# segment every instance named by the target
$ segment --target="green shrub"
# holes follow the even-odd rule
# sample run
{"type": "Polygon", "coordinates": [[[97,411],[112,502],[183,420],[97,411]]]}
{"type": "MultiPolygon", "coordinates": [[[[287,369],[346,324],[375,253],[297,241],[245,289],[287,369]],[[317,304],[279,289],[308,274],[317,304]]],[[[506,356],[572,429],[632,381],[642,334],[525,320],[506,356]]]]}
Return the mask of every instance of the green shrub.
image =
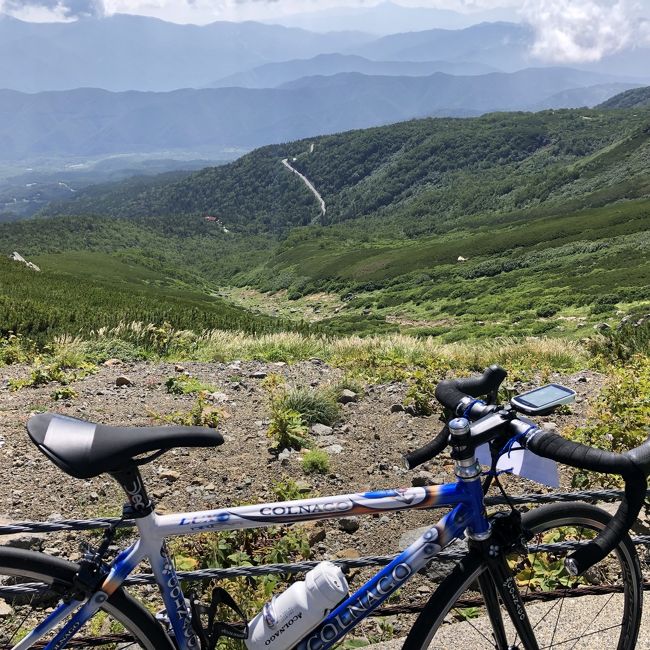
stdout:
{"type": "Polygon", "coordinates": [[[77,397],[77,392],[72,388],[68,386],[63,386],[57,389],[52,392],[50,396],[56,401],[63,400],[68,400],[73,399],[77,397]]]}
{"type": "Polygon", "coordinates": [[[274,399],[274,403],[281,409],[299,413],[304,425],[319,423],[326,425],[333,425],[340,418],[340,408],[331,390],[317,390],[299,387],[280,392],[274,399]]]}
{"type": "Polygon", "coordinates": [[[548,303],[540,306],[535,312],[538,317],[550,317],[558,313],[561,309],[559,305],[552,303],[548,303]]]}
{"type": "Polygon", "coordinates": [[[196,378],[185,374],[180,375],[168,378],[165,384],[168,393],[180,395],[199,393],[203,391],[214,392],[215,388],[208,384],[202,382],[196,378]]]}
{"type": "Polygon", "coordinates": [[[151,413],[150,415],[156,419],[183,426],[195,426],[211,428],[217,428],[222,414],[222,410],[209,402],[200,393],[193,407],[188,411],[178,411],[168,415],[162,415],[151,413]]]}
{"type": "Polygon", "coordinates": [[[434,411],[433,407],[436,382],[431,373],[426,370],[416,370],[412,375],[409,386],[406,393],[404,404],[412,407],[417,415],[424,416],[430,416],[434,411]]]}
{"type": "Polygon", "coordinates": [[[322,450],[309,450],[304,456],[301,463],[304,473],[314,473],[327,474],[330,469],[330,460],[328,454],[322,450]]]}
{"type": "Polygon", "coordinates": [[[33,359],[36,353],[35,348],[33,343],[25,339],[22,335],[10,332],[7,336],[0,339],[0,365],[8,365],[16,363],[26,363],[33,359]]]}
{"type": "Polygon", "coordinates": [[[133,342],[120,338],[108,336],[97,338],[87,342],[87,356],[90,361],[98,364],[110,359],[119,359],[123,361],[140,361],[145,360],[151,356],[144,348],[133,342]]]}
{"type": "MultiPolygon", "coordinates": [[[[623,452],[642,443],[646,438],[648,433],[647,428],[650,421],[650,358],[643,354],[629,359],[624,366],[615,367],[595,406],[595,413],[586,426],[569,429],[565,434],[570,438],[584,444],[619,453],[623,452]]],[[[576,469],[573,478],[573,485],[580,488],[596,484],[607,487],[620,486],[622,478],[612,475],[598,474],[576,469]]]]}
{"type": "Polygon", "coordinates": [[[624,361],[638,354],[645,355],[650,354],[650,315],[632,314],[623,319],[617,328],[605,330],[601,335],[590,340],[589,347],[592,352],[602,357],[607,361],[624,361]]]}
{"type": "Polygon", "coordinates": [[[292,478],[286,478],[273,483],[272,490],[276,498],[280,501],[287,501],[296,500],[308,496],[292,478]]]}
{"type": "Polygon", "coordinates": [[[278,452],[284,449],[300,449],[308,444],[308,429],[303,420],[302,414],[297,411],[287,408],[278,403],[272,403],[271,410],[271,421],[267,433],[269,437],[273,439],[275,448],[278,452]]]}

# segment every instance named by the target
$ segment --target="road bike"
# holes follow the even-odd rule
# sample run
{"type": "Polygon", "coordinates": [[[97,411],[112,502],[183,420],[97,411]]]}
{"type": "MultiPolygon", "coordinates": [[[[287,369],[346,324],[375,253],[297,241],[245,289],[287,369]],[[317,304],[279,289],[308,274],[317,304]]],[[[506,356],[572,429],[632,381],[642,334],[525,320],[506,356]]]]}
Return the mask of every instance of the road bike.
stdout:
{"type": "MultiPolygon", "coordinates": [[[[368,581],[346,596],[291,646],[266,642],[259,647],[294,647],[300,650],[328,650],[418,573],[426,575],[428,563],[452,542],[463,551],[462,557],[439,584],[407,635],[403,648],[485,648],[515,650],[602,648],[635,649],[642,612],[642,577],[638,558],[628,533],[643,504],[650,465],[650,440],[621,455],[578,444],[537,426],[512,403],[498,405],[497,392],[507,372],[493,365],[480,377],[440,381],[435,396],[452,418],[428,444],[404,456],[410,469],[433,459],[449,446],[457,480],[449,484],[329,496],[177,514],[158,515],[141,478],[139,466],[175,447],[216,447],[224,441],[216,430],[191,427],[114,428],[52,413],[36,414],[27,422],[30,438],[60,469],[81,480],[107,473],[118,481],[128,498],[124,516],[135,519],[139,539],[110,560],[107,552],[114,540],[114,529],[107,531],[99,549],[89,550],[79,564],[37,552],[0,547],[0,649],[87,647],[144,648],[151,650],[213,649],[221,635],[246,641],[248,624],[216,620],[214,602],[201,605],[185,594],[165,541],[169,537],[408,510],[447,507],[451,510],[368,581]],[[625,479],[625,495],[614,517],[586,502],[545,505],[522,514],[515,506],[487,514],[483,497],[492,484],[502,488],[496,469],[498,459],[520,447],[542,457],[587,470],[619,474],[625,479]],[[144,560],[149,563],[165,607],[164,617],[155,617],[144,604],[129,594],[123,582],[144,560]],[[478,447],[488,444],[493,466],[485,473],[476,457],[478,447]]],[[[243,615],[223,590],[217,588],[221,602],[230,602],[231,610],[243,615]]],[[[551,412],[556,404],[543,403],[531,413],[551,412]]],[[[535,402],[526,394],[520,404],[535,402]]]]}

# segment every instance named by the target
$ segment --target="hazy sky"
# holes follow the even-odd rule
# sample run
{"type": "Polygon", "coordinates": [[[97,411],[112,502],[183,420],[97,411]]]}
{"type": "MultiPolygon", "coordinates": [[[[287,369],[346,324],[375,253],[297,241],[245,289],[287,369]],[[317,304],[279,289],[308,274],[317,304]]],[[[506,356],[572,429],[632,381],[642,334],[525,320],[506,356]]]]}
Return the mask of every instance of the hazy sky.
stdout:
{"type": "MultiPolygon", "coordinates": [[[[515,7],[520,17],[535,28],[537,36],[533,52],[541,58],[549,61],[568,62],[592,61],[631,45],[650,45],[650,21],[641,19],[650,16],[650,0],[393,0],[403,5],[453,9],[467,13],[480,9],[499,7],[515,7]]],[[[118,12],[142,14],[177,22],[205,23],[217,20],[242,20],[269,19],[283,14],[310,11],[336,6],[369,6],[377,4],[378,0],[123,0],[0,0],[0,10],[25,20],[70,20],[84,16],[100,16],[118,12]]]]}

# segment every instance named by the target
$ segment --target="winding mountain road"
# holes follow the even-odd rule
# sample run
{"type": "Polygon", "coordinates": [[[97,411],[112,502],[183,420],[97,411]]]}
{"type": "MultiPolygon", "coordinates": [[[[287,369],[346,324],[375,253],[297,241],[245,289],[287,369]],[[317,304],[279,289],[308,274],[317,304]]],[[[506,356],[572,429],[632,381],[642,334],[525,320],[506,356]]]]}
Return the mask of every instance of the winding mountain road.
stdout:
{"type": "Polygon", "coordinates": [[[287,158],[282,160],[282,164],[293,173],[300,177],[307,187],[314,195],[318,201],[320,206],[321,213],[321,217],[324,217],[326,213],[326,205],[324,200],[320,194],[316,189],[309,179],[292,166],[289,162],[287,158]]]}

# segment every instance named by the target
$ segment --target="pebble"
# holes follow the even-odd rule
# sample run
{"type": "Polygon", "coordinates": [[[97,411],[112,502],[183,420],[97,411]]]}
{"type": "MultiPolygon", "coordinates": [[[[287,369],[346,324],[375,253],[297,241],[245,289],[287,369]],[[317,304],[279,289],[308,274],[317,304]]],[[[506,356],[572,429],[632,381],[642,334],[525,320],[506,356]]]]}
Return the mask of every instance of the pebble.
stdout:
{"type": "Polygon", "coordinates": [[[326,451],[331,454],[336,455],[342,453],[343,449],[342,445],[337,444],[333,444],[325,448],[325,452],[326,451]]]}
{"type": "Polygon", "coordinates": [[[426,471],[421,471],[413,476],[412,481],[412,487],[422,487],[436,485],[445,481],[439,481],[437,477],[433,473],[426,471]]]}
{"type": "Polygon", "coordinates": [[[327,436],[333,434],[333,428],[329,426],[323,424],[317,423],[312,425],[310,429],[310,434],[317,436],[327,436]]]}
{"type": "Polygon", "coordinates": [[[13,609],[7,604],[5,600],[0,600],[0,618],[6,618],[12,615],[13,613],[13,609]]]}
{"type": "Polygon", "coordinates": [[[404,411],[404,408],[402,404],[396,403],[390,407],[390,412],[392,413],[396,413],[404,411]]]}
{"type": "Polygon", "coordinates": [[[358,530],[360,525],[358,519],[355,517],[347,517],[339,520],[339,528],[343,531],[349,533],[353,533],[358,530]]]}
{"type": "Polygon", "coordinates": [[[119,387],[128,387],[133,386],[133,382],[132,381],[129,377],[125,375],[122,375],[117,377],[115,381],[115,385],[119,387]]]}
{"type": "Polygon", "coordinates": [[[249,377],[253,379],[264,379],[267,377],[267,373],[263,371],[256,371],[249,374],[249,377]]]}
{"type": "Polygon", "coordinates": [[[177,481],[181,476],[180,472],[173,470],[163,469],[159,471],[159,478],[172,482],[177,481]]]}
{"type": "Polygon", "coordinates": [[[308,540],[310,547],[312,547],[319,543],[323,542],[326,538],[326,530],[323,528],[319,528],[310,534],[308,540]]]}
{"type": "Polygon", "coordinates": [[[345,404],[359,401],[358,400],[358,395],[354,392],[350,390],[346,389],[341,392],[338,400],[341,404],[345,404]]]}

